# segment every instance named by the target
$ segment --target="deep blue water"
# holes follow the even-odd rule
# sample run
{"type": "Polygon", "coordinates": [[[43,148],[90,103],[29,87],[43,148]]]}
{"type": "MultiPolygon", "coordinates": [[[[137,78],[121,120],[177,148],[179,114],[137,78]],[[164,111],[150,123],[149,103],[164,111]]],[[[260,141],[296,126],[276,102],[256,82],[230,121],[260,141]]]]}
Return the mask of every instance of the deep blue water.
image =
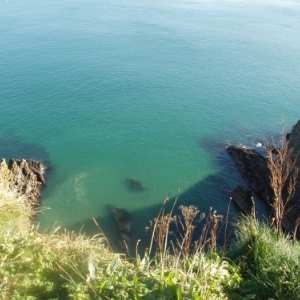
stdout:
{"type": "Polygon", "coordinates": [[[144,228],[157,212],[165,196],[170,194],[172,200],[180,189],[179,204],[194,204],[207,212],[210,206],[225,214],[228,203],[228,190],[241,180],[224,149],[226,145],[241,143],[250,147],[281,130],[282,119],[288,131],[299,118],[300,72],[300,6],[298,2],[274,1],[166,1],[8,1],[0,2],[0,79],[0,154],[4,157],[23,157],[41,159],[51,165],[47,186],[43,193],[43,204],[50,209],[40,216],[41,228],[56,225],[77,229],[83,224],[92,232],[92,217],[96,217],[106,234],[114,239],[116,232],[111,213],[112,206],[123,207],[131,212],[135,238],[144,238],[144,228]],[[145,186],[144,192],[131,192],[125,184],[126,177],[138,180],[145,186]]]}

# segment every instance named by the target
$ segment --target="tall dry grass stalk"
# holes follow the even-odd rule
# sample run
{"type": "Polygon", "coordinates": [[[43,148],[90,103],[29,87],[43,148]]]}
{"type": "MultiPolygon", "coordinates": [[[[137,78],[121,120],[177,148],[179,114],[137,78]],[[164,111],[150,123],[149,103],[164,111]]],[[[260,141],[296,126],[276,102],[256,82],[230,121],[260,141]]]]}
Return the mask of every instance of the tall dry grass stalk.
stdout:
{"type": "Polygon", "coordinates": [[[205,219],[205,214],[200,212],[198,208],[192,205],[179,207],[181,215],[173,215],[174,207],[177,202],[178,196],[175,200],[170,213],[165,213],[166,202],[169,198],[167,197],[164,201],[157,218],[150,222],[150,226],[145,229],[152,231],[150,246],[148,253],[150,255],[154,243],[156,246],[156,256],[163,267],[165,263],[173,264],[174,269],[178,267],[181,260],[186,261],[192,257],[199,255],[203,255],[208,246],[210,248],[211,254],[216,251],[217,245],[217,239],[220,222],[223,220],[223,216],[217,214],[217,212],[211,209],[207,219],[205,219]],[[170,256],[170,246],[173,253],[170,256]]]}
{"type": "Polygon", "coordinates": [[[179,208],[181,212],[182,216],[177,216],[175,220],[178,234],[176,240],[179,251],[177,255],[179,257],[183,256],[184,258],[188,258],[190,254],[192,248],[192,244],[195,230],[197,226],[205,217],[204,213],[199,214],[200,210],[196,207],[192,205],[188,206],[188,207],[181,205],[179,208]]]}
{"type": "Polygon", "coordinates": [[[217,214],[217,211],[211,209],[210,212],[210,216],[209,220],[210,224],[210,236],[211,240],[210,245],[211,254],[216,251],[217,245],[217,235],[219,227],[220,222],[223,220],[223,216],[217,214]]]}
{"type": "Polygon", "coordinates": [[[266,146],[266,150],[268,155],[267,159],[267,163],[269,170],[270,185],[274,193],[273,199],[269,199],[269,202],[272,208],[273,212],[274,220],[276,231],[278,235],[282,232],[282,221],[284,217],[293,207],[289,205],[294,195],[296,185],[299,171],[299,169],[296,165],[297,158],[288,146],[288,143],[282,131],[278,145],[276,147],[272,147],[266,146]]]}

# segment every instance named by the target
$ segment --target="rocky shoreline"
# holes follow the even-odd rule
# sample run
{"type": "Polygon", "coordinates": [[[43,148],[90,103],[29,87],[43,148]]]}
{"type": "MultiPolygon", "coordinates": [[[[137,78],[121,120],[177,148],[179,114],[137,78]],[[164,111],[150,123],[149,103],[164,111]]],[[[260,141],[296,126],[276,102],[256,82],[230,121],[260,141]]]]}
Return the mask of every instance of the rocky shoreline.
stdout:
{"type": "MultiPolygon", "coordinates": [[[[251,191],[258,195],[261,199],[269,204],[272,200],[274,196],[273,190],[270,185],[270,172],[267,163],[267,158],[253,149],[249,149],[244,147],[230,146],[227,148],[227,152],[233,159],[237,167],[248,186],[248,188],[244,187],[237,187],[230,195],[232,199],[240,208],[244,212],[249,213],[251,210],[250,200],[251,196],[251,191]]],[[[294,230],[297,220],[300,215],[300,206],[299,202],[300,194],[300,173],[298,176],[294,194],[290,202],[290,208],[291,208],[285,216],[282,224],[286,230],[294,230]]],[[[293,127],[291,133],[287,135],[287,146],[292,154],[292,159],[296,159],[296,167],[300,168],[300,120],[293,127]]]]}
{"type": "Polygon", "coordinates": [[[41,205],[41,187],[46,184],[44,173],[45,167],[42,162],[29,159],[20,159],[22,160],[15,159],[11,159],[7,165],[6,161],[2,158],[1,168],[7,168],[10,172],[8,180],[8,185],[11,190],[16,191],[20,195],[24,195],[26,199],[31,205],[35,207],[41,205]]]}
{"type": "MultiPolygon", "coordinates": [[[[230,197],[237,205],[242,212],[249,215],[252,211],[254,203],[252,195],[255,194],[269,205],[274,195],[273,191],[270,185],[270,173],[267,163],[267,158],[253,149],[249,149],[241,146],[235,146],[233,145],[226,148],[227,152],[233,159],[237,168],[240,172],[248,187],[240,185],[230,192],[230,197]]],[[[11,159],[7,165],[3,158],[0,167],[9,170],[9,177],[8,181],[10,189],[15,191],[20,195],[25,195],[27,201],[34,207],[41,205],[41,189],[46,183],[44,174],[45,168],[42,162],[29,159],[11,159]]],[[[121,250],[126,253],[131,244],[132,227],[129,213],[123,208],[113,207],[113,213],[119,235],[118,245],[121,250]]],[[[299,173],[294,194],[290,204],[290,209],[284,218],[282,224],[286,230],[294,230],[298,221],[300,220],[300,171],[299,173]]],[[[300,120],[293,127],[291,132],[288,136],[287,145],[292,153],[292,158],[296,160],[296,167],[300,168],[300,120]]],[[[126,183],[133,191],[142,191],[145,189],[140,182],[132,179],[127,179],[126,183]]]]}

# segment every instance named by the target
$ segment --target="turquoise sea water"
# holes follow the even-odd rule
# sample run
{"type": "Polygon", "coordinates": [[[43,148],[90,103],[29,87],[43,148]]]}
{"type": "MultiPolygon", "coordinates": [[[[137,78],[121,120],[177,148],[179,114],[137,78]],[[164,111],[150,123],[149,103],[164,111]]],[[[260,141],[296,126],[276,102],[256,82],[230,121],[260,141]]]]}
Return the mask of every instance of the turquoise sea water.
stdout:
{"type": "Polygon", "coordinates": [[[9,0],[0,2],[0,79],[0,156],[5,157],[23,157],[41,159],[51,164],[47,186],[43,192],[43,204],[51,208],[39,217],[42,228],[55,224],[77,230],[84,224],[90,233],[94,230],[91,219],[95,217],[108,236],[114,239],[116,231],[111,212],[112,205],[122,207],[130,211],[134,228],[134,239],[144,237],[144,228],[158,211],[163,199],[169,192],[172,199],[180,188],[179,204],[194,204],[206,211],[211,206],[222,213],[226,212],[228,201],[227,191],[241,180],[224,148],[231,143],[255,147],[256,143],[280,130],[283,117],[288,130],[299,119],[300,71],[300,4],[295,1],[250,1],[147,1],[15,1],[9,0]],[[126,177],[138,180],[147,188],[142,192],[131,192],[125,184],[126,177]]]}

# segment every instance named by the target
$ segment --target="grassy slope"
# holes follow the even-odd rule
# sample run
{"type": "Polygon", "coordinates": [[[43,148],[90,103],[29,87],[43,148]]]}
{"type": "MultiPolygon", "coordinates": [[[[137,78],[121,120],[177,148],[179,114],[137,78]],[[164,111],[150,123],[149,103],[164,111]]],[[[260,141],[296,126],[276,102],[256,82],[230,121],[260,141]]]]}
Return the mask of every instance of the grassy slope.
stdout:
{"type": "Polygon", "coordinates": [[[241,217],[236,226],[238,227],[237,235],[237,239],[231,250],[227,254],[230,257],[239,265],[242,276],[245,280],[241,286],[245,292],[251,291],[257,295],[257,299],[300,299],[300,245],[298,240],[294,242],[291,236],[282,234],[278,236],[275,229],[264,223],[260,223],[256,220],[249,217],[241,217]]]}
{"type": "MultiPolygon", "coordinates": [[[[300,275],[298,271],[300,250],[298,242],[294,243],[284,237],[278,238],[270,228],[250,218],[242,218],[238,225],[237,240],[228,252],[229,259],[221,258],[211,247],[211,236],[207,235],[207,239],[202,245],[191,253],[181,251],[185,240],[184,236],[175,251],[176,255],[170,255],[164,247],[159,248],[156,256],[151,261],[147,255],[128,261],[123,255],[110,251],[104,236],[100,235],[91,238],[68,232],[58,233],[58,229],[41,234],[31,223],[31,217],[34,213],[23,198],[8,189],[10,177],[8,168],[3,164],[0,171],[0,290],[2,299],[171,299],[288,299],[300,299],[299,282],[300,275]],[[204,254],[203,245],[210,246],[210,251],[204,254]]],[[[166,215],[159,219],[163,225],[170,216],[166,215]]],[[[183,213],[189,213],[188,209],[183,213]]]]}

